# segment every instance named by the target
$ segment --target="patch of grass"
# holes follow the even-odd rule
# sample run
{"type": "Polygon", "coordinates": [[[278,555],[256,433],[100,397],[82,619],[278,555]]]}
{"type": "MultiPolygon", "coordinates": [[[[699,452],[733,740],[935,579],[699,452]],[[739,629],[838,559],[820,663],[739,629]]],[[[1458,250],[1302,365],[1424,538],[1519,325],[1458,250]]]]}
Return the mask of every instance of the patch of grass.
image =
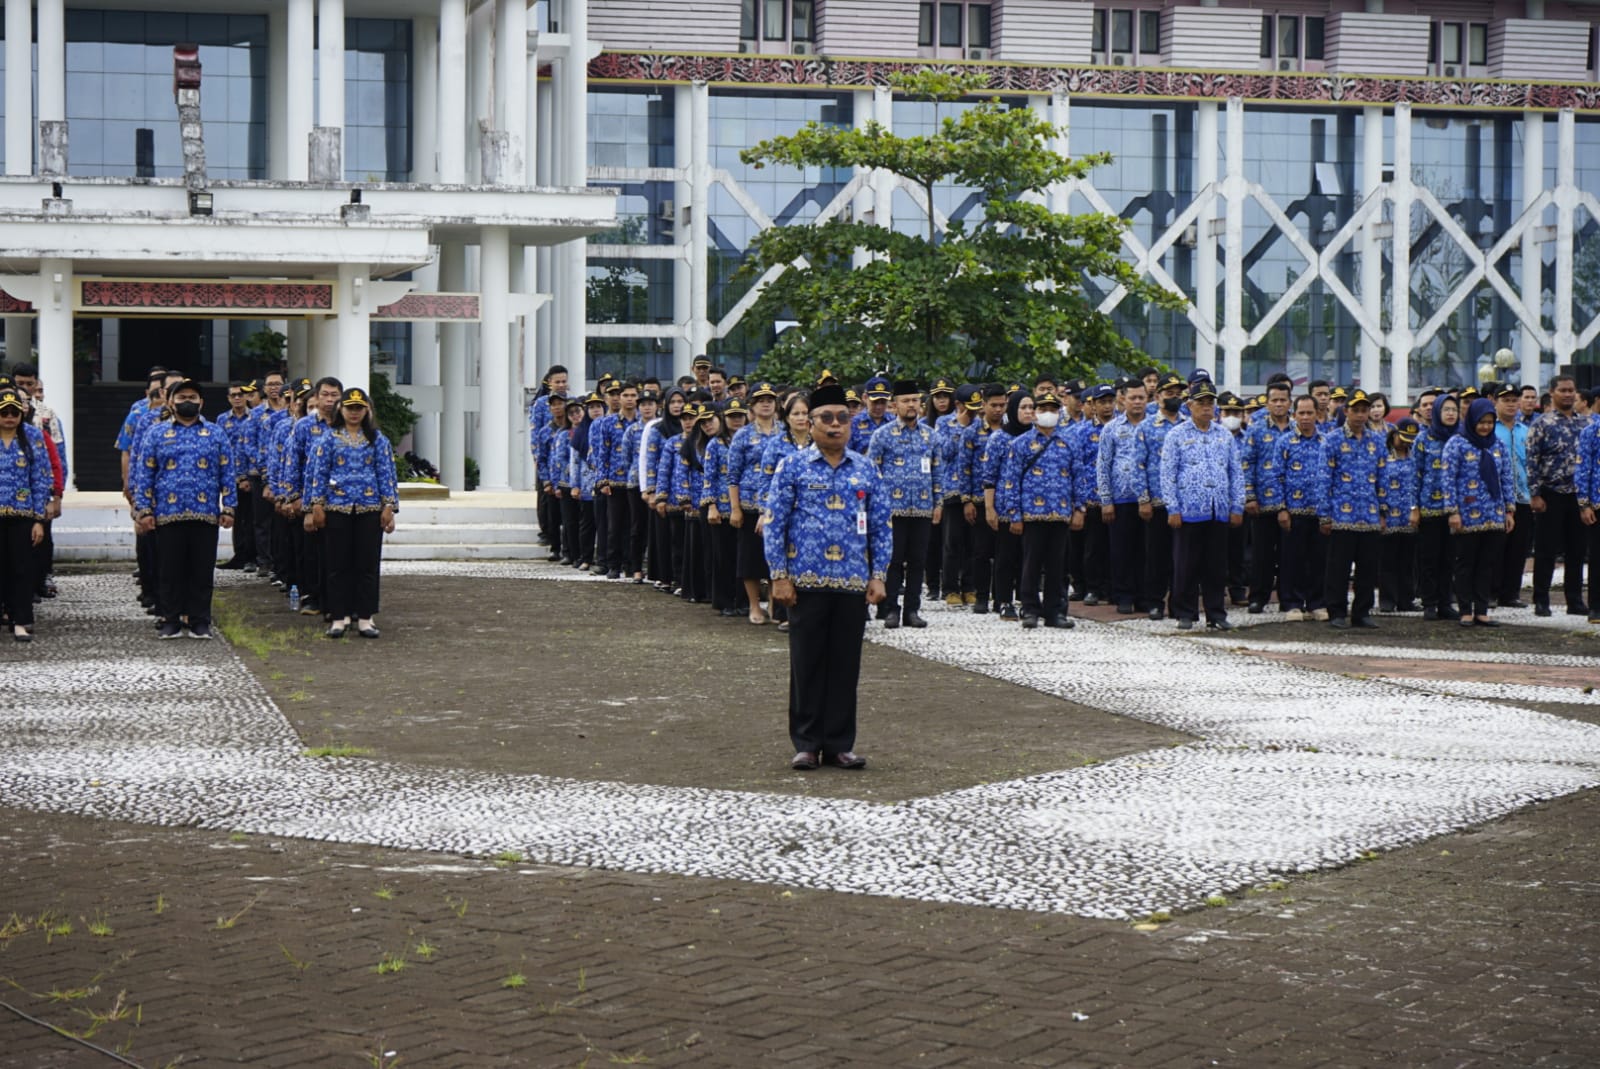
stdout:
{"type": "Polygon", "coordinates": [[[13,911],[0,927],[0,941],[8,940],[27,931],[31,928],[31,924],[23,919],[13,911]]]}
{"type": "Polygon", "coordinates": [[[166,911],[167,904],[164,893],[158,893],[153,906],[153,910],[156,915],[161,915],[166,911]]]}
{"type": "Polygon", "coordinates": [[[102,938],[108,938],[114,935],[114,930],[101,913],[97,913],[92,921],[84,917],[87,930],[91,935],[102,938]]]}
{"type": "Polygon", "coordinates": [[[374,897],[386,901],[394,900],[395,892],[393,889],[386,886],[382,886],[373,892],[374,897]]]}
{"type": "Polygon", "coordinates": [[[418,957],[425,961],[431,960],[433,956],[437,953],[438,948],[428,942],[424,939],[415,945],[412,952],[418,957]]]}
{"type": "Polygon", "coordinates": [[[302,681],[307,684],[315,683],[315,676],[307,674],[302,677],[302,681]]]}
{"type": "Polygon", "coordinates": [[[468,909],[468,900],[464,897],[457,900],[447,894],[446,902],[450,909],[454,912],[458,919],[465,917],[468,909]]]}
{"type": "Polygon", "coordinates": [[[1281,880],[1275,880],[1270,882],[1266,886],[1266,890],[1271,891],[1282,891],[1287,889],[1288,885],[1287,881],[1281,880]]]}
{"type": "Polygon", "coordinates": [[[308,691],[298,689],[291,692],[287,695],[288,700],[296,703],[308,701],[312,696],[308,691]]]}
{"type": "Polygon", "coordinates": [[[505,864],[519,863],[523,860],[523,856],[520,852],[513,850],[504,850],[493,855],[493,859],[496,863],[505,864]]]}
{"type": "Polygon", "coordinates": [[[586,978],[586,969],[580,966],[578,974],[578,980],[577,989],[580,994],[585,993],[587,989],[586,978]]]}
{"type": "Polygon", "coordinates": [[[1145,919],[1147,923],[1162,924],[1170,922],[1173,918],[1169,912],[1163,910],[1150,913],[1145,919]]]}
{"type": "Polygon", "coordinates": [[[302,756],[314,758],[334,758],[361,757],[370,755],[372,751],[368,748],[345,744],[336,744],[307,748],[302,751],[302,756]]]}
{"type": "Polygon", "coordinates": [[[278,947],[288,962],[299,972],[304,972],[310,967],[310,963],[299,959],[282,943],[278,943],[278,947]]]}
{"type": "Polygon", "coordinates": [[[269,673],[268,678],[273,681],[280,681],[286,677],[286,673],[281,670],[274,670],[269,673]]]}
{"type": "Polygon", "coordinates": [[[1208,895],[1205,901],[1205,905],[1209,907],[1222,907],[1228,905],[1229,901],[1225,895],[1219,894],[1208,895]]]}
{"type": "Polygon", "coordinates": [[[53,989],[45,993],[45,998],[54,1003],[78,1001],[91,997],[99,991],[98,985],[83,988],[53,989]]]}
{"type": "Polygon", "coordinates": [[[627,1065],[644,1064],[649,1063],[651,1059],[641,1051],[636,1051],[629,1054],[612,1053],[609,1057],[610,1063],[627,1065]]]}
{"type": "Polygon", "coordinates": [[[261,625],[257,617],[245,609],[231,592],[219,591],[215,594],[213,606],[213,622],[220,633],[234,647],[245,650],[264,663],[269,661],[272,654],[289,649],[294,641],[292,632],[275,632],[261,625]]]}
{"type": "Polygon", "coordinates": [[[262,895],[258,894],[236,913],[228,917],[216,917],[215,928],[219,930],[225,930],[232,929],[242,917],[260,901],[262,895]]]}
{"type": "Polygon", "coordinates": [[[239,843],[248,841],[249,837],[246,833],[235,831],[229,835],[228,842],[239,843]]]}
{"type": "Polygon", "coordinates": [[[375,968],[375,972],[379,975],[389,975],[402,971],[406,968],[407,962],[405,955],[385,954],[375,968]]]}
{"type": "Polygon", "coordinates": [[[63,938],[72,934],[74,930],[72,923],[68,920],[60,919],[53,922],[45,928],[47,944],[52,942],[54,938],[63,938]]]}
{"type": "Polygon", "coordinates": [[[509,989],[519,989],[525,987],[527,982],[525,975],[521,973],[511,973],[501,981],[501,987],[509,989]]]}

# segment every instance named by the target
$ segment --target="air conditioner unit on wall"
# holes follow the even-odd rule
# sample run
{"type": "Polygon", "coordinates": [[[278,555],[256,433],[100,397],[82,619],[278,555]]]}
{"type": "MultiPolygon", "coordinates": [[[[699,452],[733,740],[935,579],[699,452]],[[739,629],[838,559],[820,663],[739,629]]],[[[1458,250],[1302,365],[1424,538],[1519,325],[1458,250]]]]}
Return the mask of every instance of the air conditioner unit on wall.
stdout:
{"type": "Polygon", "coordinates": [[[991,58],[991,50],[987,48],[967,48],[965,54],[966,59],[971,60],[986,61],[991,58]]]}
{"type": "Polygon", "coordinates": [[[1124,54],[1113,54],[1111,58],[1111,65],[1122,66],[1127,65],[1127,56],[1124,54]]]}
{"type": "Polygon", "coordinates": [[[799,55],[805,55],[812,54],[814,46],[811,42],[797,41],[792,44],[792,54],[799,55]]]}
{"type": "Polygon", "coordinates": [[[1455,77],[1457,74],[1457,67],[1453,65],[1447,65],[1442,67],[1442,75],[1445,77],[1455,77]]]}
{"type": "Polygon", "coordinates": [[[752,53],[757,51],[757,41],[747,39],[743,39],[739,42],[738,53],[752,53]]]}
{"type": "Polygon", "coordinates": [[[1278,63],[1278,71],[1289,71],[1293,70],[1293,61],[1290,59],[1280,59],[1278,63]]]}

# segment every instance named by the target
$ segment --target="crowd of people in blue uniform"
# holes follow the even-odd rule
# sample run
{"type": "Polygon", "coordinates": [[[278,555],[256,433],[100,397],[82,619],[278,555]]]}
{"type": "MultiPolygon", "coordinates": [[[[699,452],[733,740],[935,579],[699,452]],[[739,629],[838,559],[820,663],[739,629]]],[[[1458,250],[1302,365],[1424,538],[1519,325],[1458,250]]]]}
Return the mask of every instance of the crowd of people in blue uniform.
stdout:
{"type": "MultiPolygon", "coordinates": [[[[878,376],[845,391],[849,449],[877,472],[891,519],[888,546],[868,563],[883,574],[885,594],[874,615],[886,628],[924,627],[923,597],[1020,625],[1072,628],[1072,601],[1173,621],[1178,629],[1231,629],[1229,606],[1348,628],[1379,628],[1376,613],[1413,613],[1466,626],[1496,626],[1495,606],[1520,606],[1527,561],[1532,551],[1534,609],[1548,615],[1554,564],[1565,564],[1565,612],[1587,615],[1582,565],[1598,526],[1600,429],[1570,376],[1558,376],[1547,394],[1509,384],[1425,389],[1402,418],[1381,394],[1273,375],[1262,394],[1247,399],[1217,390],[1203,369],[1184,379],[1152,368],[1109,384],[1043,379],[1032,384],[915,383],[878,376]]],[[[764,595],[774,573],[771,486],[787,460],[814,447],[811,393],[839,383],[827,369],[805,386],[743,381],[699,358],[692,374],[669,386],[602,375],[592,391],[569,394],[565,369],[553,369],[528,413],[540,495],[539,528],[552,560],[710,605],[719,614],[787,628],[784,605],[764,595]]],[[[841,580],[822,568],[801,583],[821,590],[841,580]]],[[[844,496],[828,506],[849,519],[856,507],[844,496]]]]}

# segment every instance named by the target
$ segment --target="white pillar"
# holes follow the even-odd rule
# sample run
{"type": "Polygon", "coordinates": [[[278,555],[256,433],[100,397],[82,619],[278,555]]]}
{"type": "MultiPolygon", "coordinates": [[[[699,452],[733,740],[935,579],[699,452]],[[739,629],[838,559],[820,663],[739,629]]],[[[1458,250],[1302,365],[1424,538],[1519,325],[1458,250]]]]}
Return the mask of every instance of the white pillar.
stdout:
{"type": "MultiPolygon", "coordinates": [[[[508,379],[505,402],[508,422],[507,451],[509,485],[517,489],[527,489],[532,485],[528,470],[530,455],[529,425],[523,399],[523,391],[528,383],[538,381],[531,367],[530,323],[522,315],[511,315],[509,325],[508,379]]],[[[508,289],[511,293],[524,294],[529,292],[526,247],[513,243],[509,248],[508,289]]]]}
{"type": "Polygon", "coordinates": [[[439,14],[437,133],[435,141],[438,154],[438,181],[447,184],[465,183],[466,167],[465,134],[462,127],[466,122],[466,57],[467,35],[465,0],[441,0],[439,14]]]}
{"type": "Polygon", "coordinates": [[[1411,107],[1407,102],[1395,105],[1393,122],[1394,178],[1391,187],[1393,230],[1391,242],[1392,285],[1391,298],[1391,322],[1388,345],[1391,356],[1390,396],[1400,405],[1410,404],[1409,364],[1413,347],[1413,333],[1410,321],[1410,277],[1411,211],[1414,200],[1411,160],[1411,107]]]}
{"type": "MultiPolygon", "coordinates": [[[[893,224],[893,196],[896,179],[891,172],[880,169],[872,176],[874,221],[878,227],[891,228],[893,224]]],[[[874,118],[885,132],[893,132],[893,93],[889,86],[876,86],[873,91],[874,118]]],[[[928,208],[931,215],[934,206],[930,204],[928,208]]]]}
{"type": "Polygon", "coordinates": [[[5,0],[5,64],[5,174],[10,175],[29,175],[33,173],[34,113],[32,90],[32,0],[5,0]]]}
{"type": "Polygon", "coordinates": [[[305,182],[309,173],[309,141],[314,123],[313,75],[314,35],[314,0],[287,0],[287,66],[285,88],[286,135],[285,180],[305,182]]]}
{"type": "Polygon", "coordinates": [[[479,451],[480,487],[486,490],[509,490],[509,451],[512,446],[508,396],[511,385],[509,357],[510,322],[509,309],[509,231],[503,227],[483,227],[480,238],[479,281],[481,306],[479,376],[479,451]]]}
{"type": "MultiPolygon", "coordinates": [[[[712,338],[713,325],[709,318],[709,281],[708,274],[710,239],[709,230],[711,171],[709,159],[710,132],[709,125],[709,88],[706,82],[696,82],[688,89],[691,108],[690,126],[689,201],[689,240],[690,316],[688,322],[689,345],[693,356],[705,353],[712,338]]],[[[690,368],[685,367],[680,371],[675,368],[676,375],[686,374],[690,368]]]]}
{"type": "MultiPolygon", "coordinates": [[[[554,100],[557,94],[552,84],[546,84],[536,97],[534,110],[537,116],[537,146],[530,164],[530,176],[537,185],[557,185],[553,146],[557,143],[554,136],[554,100]]],[[[559,300],[552,300],[541,307],[536,314],[536,344],[544,368],[554,364],[566,365],[568,354],[560,349],[558,342],[562,335],[558,327],[563,305],[559,300]]],[[[559,279],[556,265],[561,262],[558,249],[545,245],[535,249],[535,282],[547,292],[559,292],[559,279]]],[[[582,381],[574,377],[570,389],[575,390],[582,386],[582,381]]],[[[687,316],[677,317],[675,308],[675,322],[681,324],[687,321],[687,316]]]]}
{"type": "MultiPolygon", "coordinates": [[[[315,381],[327,376],[340,377],[342,386],[353,385],[342,380],[339,365],[340,337],[337,309],[334,315],[322,316],[310,320],[308,334],[309,343],[305,375],[315,381]]],[[[342,288],[335,299],[342,302],[345,298],[342,288]]]]}
{"type": "MultiPolygon", "coordinates": [[[[852,199],[851,208],[855,219],[863,220],[874,207],[873,174],[871,169],[858,166],[853,170],[853,177],[861,177],[864,181],[852,199]]],[[[852,92],[852,103],[854,126],[857,130],[865,129],[875,116],[874,93],[869,89],[852,92]]],[[[871,259],[866,250],[857,247],[852,254],[852,265],[857,269],[864,268],[871,259]]]]}
{"type": "Polygon", "coordinates": [[[1556,264],[1554,311],[1554,361],[1557,372],[1571,361],[1577,345],[1573,327],[1573,288],[1574,218],[1579,192],[1575,182],[1575,117],[1572,108],[1562,108],[1558,116],[1557,186],[1555,193],[1557,211],[1556,264]]]}
{"type": "Polygon", "coordinates": [[[540,133],[539,106],[540,96],[538,73],[539,65],[536,52],[528,49],[524,45],[524,74],[526,103],[523,109],[525,119],[523,133],[523,182],[528,185],[537,185],[536,156],[540,133]]]}
{"type": "Polygon", "coordinates": [[[500,183],[510,185],[525,185],[525,153],[523,148],[528,116],[527,0],[497,0],[495,35],[495,104],[493,128],[506,134],[506,157],[501,164],[500,183]]]}
{"type": "Polygon", "coordinates": [[[324,128],[332,128],[340,131],[341,149],[343,140],[342,134],[345,122],[345,15],[344,0],[319,0],[317,26],[318,84],[318,108],[317,125],[324,128]]]}
{"type": "Polygon", "coordinates": [[[429,17],[413,18],[413,63],[412,118],[413,144],[412,175],[415,182],[430,183],[438,181],[438,152],[437,148],[439,79],[438,62],[439,58],[438,19],[429,17]]]}
{"type": "MultiPolygon", "coordinates": [[[[1217,321],[1216,298],[1216,237],[1212,223],[1217,215],[1217,203],[1215,200],[1199,212],[1195,225],[1195,304],[1197,314],[1211,336],[1197,334],[1195,346],[1196,365],[1215,372],[1217,321]]],[[[1218,110],[1216,101],[1201,101],[1197,104],[1195,181],[1198,193],[1218,181],[1218,110]]]]}
{"type": "Polygon", "coordinates": [[[37,19],[38,118],[40,122],[65,120],[65,67],[64,0],[38,0],[37,19]]]}
{"type": "MultiPolygon", "coordinates": [[[[1361,266],[1360,271],[1361,300],[1364,315],[1380,330],[1383,300],[1382,287],[1382,249],[1378,229],[1382,219],[1381,212],[1362,228],[1360,239],[1361,266]]],[[[1382,184],[1384,133],[1384,110],[1380,107],[1363,108],[1362,179],[1361,190],[1364,201],[1372,197],[1382,184]]],[[[1370,393],[1381,387],[1381,365],[1382,339],[1363,330],[1360,336],[1360,385],[1370,393]]],[[[1392,403],[1402,405],[1408,404],[1406,398],[1395,396],[1392,403]]]]}
{"type": "MultiPolygon", "coordinates": [[[[456,491],[464,489],[465,429],[464,408],[465,400],[466,324],[442,321],[439,325],[441,397],[439,443],[437,460],[442,483],[456,491]]],[[[446,291],[462,291],[465,287],[465,248],[460,242],[450,242],[440,246],[439,271],[441,288],[446,291]]]]}
{"type": "Polygon", "coordinates": [[[677,250],[677,258],[673,262],[674,281],[673,292],[675,334],[673,338],[673,379],[689,374],[695,352],[691,325],[697,316],[694,301],[693,238],[700,213],[692,209],[694,161],[702,153],[694,138],[694,86],[680,85],[675,88],[674,125],[674,161],[677,177],[673,184],[674,222],[673,240],[677,250]],[[683,225],[687,216],[690,225],[683,225]]]}
{"type": "MultiPolygon", "coordinates": [[[[1523,115],[1523,210],[1539,197],[1544,188],[1544,144],[1543,113],[1530,111],[1523,115]]],[[[1542,252],[1534,225],[1524,231],[1521,246],[1520,289],[1524,304],[1535,310],[1542,306],[1542,252]]],[[[1520,383],[1540,385],[1542,348],[1539,338],[1525,326],[1521,326],[1518,349],[1521,359],[1520,383]]]]}
{"type": "Polygon", "coordinates": [[[1224,244],[1226,253],[1223,345],[1224,354],[1223,383],[1238,384],[1242,377],[1242,352],[1248,337],[1242,321],[1243,249],[1243,215],[1247,192],[1244,174],[1244,106],[1241,98],[1234,97],[1227,99],[1227,114],[1225,159],[1226,175],[1223,185],[1226,202],[1224,244]]]}
{"type": "Polygon", "coordinates": [[[290,91],[288,85],[290,67],[289,52],[289,22],[286,9],[274,6],[268,13],[268,75],[267,86],[268,164],[267,175],[271,180],[286,180],[289,152],[289,120],[287,104],[290,91]]]}
{"type": "Polygon", "coordinates": [[[36,303],[37,316],[38,370],[47,387],[51,405],[60,420],[68,454],[69,469],[75,471],[77,466],[72,460],[77,442],[74,432],[73,323],[72,309],[73,261],[64,259],[42,258],[40,262],[40,300],[36,303]]]}
{"type": "Polygon", "coordinates": [[[482,181],[481,140],[479,121],[491,116],[493,84],[492,73],[492,17],[495,5],[486,3],[481,5],[469,15],[469,50],[468,71],[470,80],[469,112],[462,133],[466,140],[467,172],[470,180],[476,183],[482,181]]]}
{"type": "Polygon", "coordinates": [[[358,388],[370,392],[370,317],[374,304],[368,292],[370,270],[367,264],[340,264],[338,269],[337,312],[335,319],[335,336],[334,373],[346,388],[358,388]]]}
{"type": "MultiPolygon", "coordinates": [[[[570,39],[569,58],[561,64],[561,91],[558,98],[561,149],[558,157],[562,166],[561,184],[579,187],[587,184],[587,0],[567,0],[565,27],[570,39]]],[[[582,239],[565,244],[562,269],[553,281],[556,285],[555,299],[564,302],[562,319],[567,325],[562,355],[574,382],[583,383],[587,375],[586,344],[586,248],[582,239]]],[[[697,307],[704,310],[703,300],[697,307]]]]}

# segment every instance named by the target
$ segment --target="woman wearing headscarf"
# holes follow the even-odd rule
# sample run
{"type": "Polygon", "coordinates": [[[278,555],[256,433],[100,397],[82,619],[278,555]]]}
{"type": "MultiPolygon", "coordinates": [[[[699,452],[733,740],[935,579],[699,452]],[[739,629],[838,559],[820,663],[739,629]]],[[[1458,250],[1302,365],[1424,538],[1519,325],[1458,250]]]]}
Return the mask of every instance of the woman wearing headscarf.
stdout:
{"type": "Polygon", "coordinates": [[[1473,400],[1458,435],[1449,440],[1443,452],[1445,509],[1454,552],[1454,582],[1461,626],[1498,626],[1489,614],[1505,537],[1514,527],[1515,497],[1508,452],[1494,431],[1497,418],[1494,402],[1486,397],[1473,400]]]}
{"type": "Polygon", "coordinates": [[[1444,451],[1456,433],[1459,420],[1459,401],[1454,395],[1438,397],[1433,406],[1429,431],[1415,443],[1419,518],[1417,541],[1418,561],[1418,586],[1425,620],[1451,620],[1457,616],[1452,601],[1453,551],[1444,486],[1445,468],[1444,451]]]}

